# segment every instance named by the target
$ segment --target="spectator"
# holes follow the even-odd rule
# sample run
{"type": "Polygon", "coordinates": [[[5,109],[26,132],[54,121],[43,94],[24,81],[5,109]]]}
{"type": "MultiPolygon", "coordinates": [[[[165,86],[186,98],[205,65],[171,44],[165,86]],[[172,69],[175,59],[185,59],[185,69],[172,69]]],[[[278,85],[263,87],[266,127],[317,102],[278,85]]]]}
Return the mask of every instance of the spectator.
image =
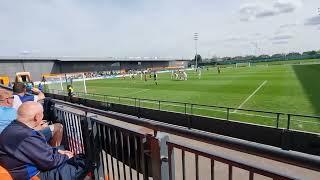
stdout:
{"type": "MultiPolygon", "coordinates": [[[[25,102],[32,101],[36,102],[45,98],[43,93],[38,90],[32,87],[32,91],[39,95],[27,95],[26,92],[26,88],[25,84],[19,82],[14,84],[13,90],[16,95],[14,95],[13,108],[18,109],[21,105],[21,104],[25,102]]],[[[43,125],[41,130],[40,131],[46,138],[46,139],[48,143],[49,141],[52,146],[60,146],[62,139],[63,131],[63,127],[61,124],[57,123],[50,125],[48,125],[45,121],[41,124],[43,125]]]]}
{"type": "Polygon", "coordinates": [[[0,134],[4,128],[5,127],[12,121],[16,119],[16,109],[12,108],[13,102],[13,97],[11,92],[4,90],[0,90],[0,115],[1,113],[0,120],[0,134]]]}
{"type": "Polygon", "coordinates": [[[44,90],[44,86],[43,82],[40,82],[38,86],[38,88],[42,93],[44,90]]]}
{"type": "Polygon", "coordinates": [[[34,176],[38,176],[40,177],[44,176],[48,177],[47,174],[58,170],[56,169],[66,165],[66,161],[73,156],[73,153],[69,151],[64,151],[53,148],[46,143],[45,138],[38,130],[42,129],[43,108],[40,103],[34,102],[26,102],[19,107],[17,116],[18,116],[17,120],[12,121],[3,131],[0,136],[0,165],[7,169],[14,179],[29,179],[34,176]]]}
{"type": "Polygon", "coordinates": [[[12,83],[10,82],[9,81],[8,87],[11,88],[13,87],[12,83]]]}
{"type": "Polygon", "coordinates": [[[41,100],[45,98],[44,94],[42,92],[35,88],[32,88],[31,90],[35,95],[27,95],[26,92],[26,86],[24,83],[18,82],[14,84],[13,88],[13,92],[15,93],[14,97],[13,108],[18,109],[21,104],[28,101],[32,101],[36,102],[41,100]]]}

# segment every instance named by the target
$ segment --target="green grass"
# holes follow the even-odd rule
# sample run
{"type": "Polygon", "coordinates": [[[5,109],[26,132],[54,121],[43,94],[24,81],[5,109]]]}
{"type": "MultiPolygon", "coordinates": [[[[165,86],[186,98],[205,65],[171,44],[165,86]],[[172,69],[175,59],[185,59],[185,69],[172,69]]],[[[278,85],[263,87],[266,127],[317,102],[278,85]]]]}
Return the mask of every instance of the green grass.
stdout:
{"type": "MultiPolygon", "coordinates": [[[[200,80],[194,71],[188,71],[188,81],[183,81],[171,80],[169,73],[158,74],[158,84],[157,86],[151,78],[146,82],[137,77],[135,80],[111,79],[87,81],[87,89],[89,93],[94,93],[128,97],[161,100],[184,102],[188,103],[221,106],[237,108],[242,104],[241,108],[248,109],[299,114],[316,115],[320,115],[320,64],[314,64],[312,65],[293,65],[271,66],[258,66],[239,68],[222,68],[222,73],[219,75],[214,67],[208,70],[202,70],[202,76],[200,80]]],[[[164,110],[190,113],[205,116],[227,118],[227,110],[225,109],[210,107],[193,106],[187,105],[161,102],[160,109],[164,110]]],[[[270,126],[276,126],[276,114],[250,112],[239,110],[230,110],[229,119],[239,121],[270,126]]],[[[290,128],[298,130],[320,133],[320,119],[312,118],[291,117],[291,123],[290,128]]],[[[132,99],[108,97],[106,99],[101,96],[86,96],[89,98],[100,100],[106,100],[110,102],[118,102],[131,105],[139,104],[132,99]]],[[[140,101],[140,106],[159,109],[158,102],[140,101]]],[[[281,114],[280,118],[279,127],[287,127],[287,116],[281,114]]]]}

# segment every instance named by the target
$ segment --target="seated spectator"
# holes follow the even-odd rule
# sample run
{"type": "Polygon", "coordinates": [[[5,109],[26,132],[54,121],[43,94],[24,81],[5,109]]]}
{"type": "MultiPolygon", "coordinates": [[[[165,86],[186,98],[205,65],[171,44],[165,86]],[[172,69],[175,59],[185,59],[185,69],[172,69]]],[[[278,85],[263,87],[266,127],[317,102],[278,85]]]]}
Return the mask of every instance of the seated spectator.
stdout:
{"type": "Polygon", "coordinates": [[[73,153],[69,151],[64,151],[53,148],[46,143],[45,138],[42,134],[38,132],[42,127],[43,109],[41,103],[31,102],[27,102],[22,104],[18,110],[17,120],[15,120],[4,129],[0,136],[0,165],[6,168],[13,177],[15,179],[29,179],[34,176],[38,175],[41,177],[40,171],[45,173],[47,171],[58,168],[58,167],[63,165],[69,158],[73,157],[73,153]]]}
{"type": "Polygon", "coordinates": [[[87,174],[92,172],[92,163],[87,160],[83,155],[79,155],[74,156],[72,152],[64,150],[59,150],[48,145],[46,142],[45,138],[39,131],[42,127],[43,109],[42,104],[35,102],[26,102],[19,107],[17,115],[17,120],[12,121],[3,131],[0,136],[0,166],[6,169],[14,179],[30,179],[36,177],[44,180],[55,179],[65,180],[74,179],[92,179],[87,174]]]}
{"type": "Polygon", "coordinates": [[[13,97],[11,92],[5,90],[1,90],[0,88],[0,134],[4,128],[14,120],[16,119],[16,109],[12,108],[13,102],[13,97]]]}
{"type": "Polygon", "coordinates": [[[26,94],[27,90],[26,86],[24,83],[18,82],[16,83],[15,83],[13,87],[14,97],[13,107],[16,109],[18,109],[21,104],[28,101],[32,101],[36,102],[44,99],[45,97],[43,93],[37,89],[35,88],[31,88],[31,91],[36,95],[28,95],[26,94]]]}
{"type": "MultiPolygon", "coordinates": [[[[14,97],[13,104],[13,108],[18,109],[22,103],[30,101],[32,101],[36,102],[45,98],[44,94],[40,91],[38,89],[32,88],[32,90],[35,94],[39,94],[37,95],[27,95],[26,92],[26,85],[22,83],[18,82],[17,84],[16,82],[13,88],[13,92],[17,95],[12,96],[14,97]]],[[[42,128],[40,131],[46,138],[47,142],[50,142],[50,145],[55,146],[60,146],[62,139],[63,131],[63,127],[60,123],[56,123],[49,126],[46,122],[42,122],[42,128]]]]}

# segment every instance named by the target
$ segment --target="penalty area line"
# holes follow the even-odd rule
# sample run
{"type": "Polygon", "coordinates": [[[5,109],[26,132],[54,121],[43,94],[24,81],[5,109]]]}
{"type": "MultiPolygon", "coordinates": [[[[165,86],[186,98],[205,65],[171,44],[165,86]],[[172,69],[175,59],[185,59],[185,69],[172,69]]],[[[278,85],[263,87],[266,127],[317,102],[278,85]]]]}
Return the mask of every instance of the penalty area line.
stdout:
{"type": "Polygon", "coordinates": [[[251,96],[249,96],[238,106],[236,110],[233,111],[233,113],[236,113],[238,109],[242,108],[242,106],[256,94],[267,82],[267,80],[266,80],[262,83],[261,83],[259,87],[251,94],[249,95],[251,96]]]}

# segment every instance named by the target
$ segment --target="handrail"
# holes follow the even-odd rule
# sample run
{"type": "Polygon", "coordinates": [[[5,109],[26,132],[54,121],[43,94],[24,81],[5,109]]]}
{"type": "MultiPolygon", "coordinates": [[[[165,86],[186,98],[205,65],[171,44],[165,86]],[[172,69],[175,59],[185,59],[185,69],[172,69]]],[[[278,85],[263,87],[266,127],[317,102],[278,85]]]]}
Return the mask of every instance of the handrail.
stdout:
{"type": "Polygon", "coordinates": [[[320,171],[320,157],[318,156],[292,151],[280,150],[282,149],[270,146],[238,139],[215,134],[209,133],[202,131],[165,123],[143,118],[139,118],[135,116],[114,112],[109,111],[105,111],[80,105],[74,104],[60,100],[53,99],[54,102],[60,104],[74,108],[89,113],[100,115],[111,118],[121,121],[142,126],[152,129],[156,132],[159,131],[181,136],[192,139],[197,140],[211,144],[234,150],[275,160],[281,162],[305,168],[313,170],[320,171]]]}
{"type": "MultiPolygon", "coordinates": [[[[212,161],[216,160],[220,162],[225,163],[232,167],[232,166],[235,167],[249,171],[249,173],[255,173],[269,177],[275,179],[296,179],[289,174],[285,172],[275,171],[269,167],[268,169],[265,165],[264,167],[259,164],[248,163],[247,161],[237,158],[229,156],[230,157],[223,157],[221,154],[191,145],[187,144],[182,144],[176,141],[169,140],[167,143],[168,147],[172,153],[173,148],[175,148],[179,149],[184,152],[185,151],[193,154],[208,158],[212,161]]],[[[232,172],[228,171],[230,177],[230,174],[232,177],[232,172]]],[[[196,162],[198,159],[197,157],[196,162]]],[[[182,165],[185,166],[185,164],[182,165]]],[[[184,158],[186,157],[181,157],[184,158]]],[[[213,165],[212,163],[211,166],[213,165]]],[[[181,167],[184,168],[186,167],[181,167]]]]}

